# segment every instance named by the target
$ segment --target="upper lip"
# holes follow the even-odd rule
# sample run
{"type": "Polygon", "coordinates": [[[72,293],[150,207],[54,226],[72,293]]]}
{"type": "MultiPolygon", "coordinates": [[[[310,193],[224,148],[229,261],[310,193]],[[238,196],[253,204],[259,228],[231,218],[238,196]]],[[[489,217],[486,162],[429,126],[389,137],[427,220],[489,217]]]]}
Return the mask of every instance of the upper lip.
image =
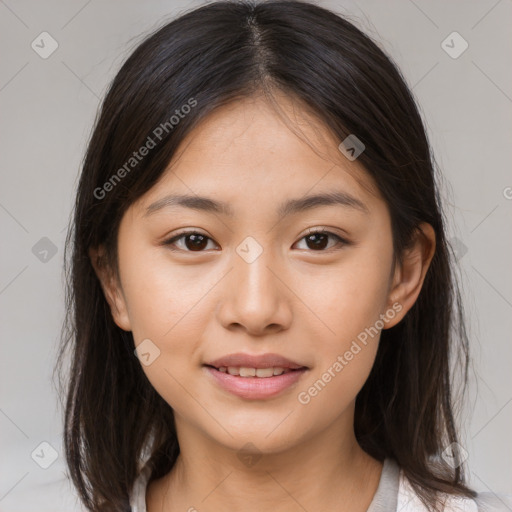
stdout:
{"type": "Polygon", "coordinates": [[[253,355],[241,353],[235,353],[219,358],[205,364],[207,364],[216,368],[225,367],[243,367],[260,369],[274,367],[294,369],[307,368],[306,366],[297,363],[277,354],[272,353],[268,353],[260,355],[253,355]]]}

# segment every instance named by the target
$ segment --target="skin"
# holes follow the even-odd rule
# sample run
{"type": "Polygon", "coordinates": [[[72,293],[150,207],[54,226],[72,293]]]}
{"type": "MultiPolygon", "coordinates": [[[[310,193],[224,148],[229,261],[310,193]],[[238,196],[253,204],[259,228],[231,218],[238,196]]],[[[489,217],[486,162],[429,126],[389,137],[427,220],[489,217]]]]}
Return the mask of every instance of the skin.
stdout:
{"type": "Polygon", "coordinates": [[[149,338],[161,353],[144,371],[157,391],[173,409],[181,452],[173,471],[149,485],[146,496],[148,511],[310,511],[329,510],[366,511],[378,487],[383,465],[363,451],[354,437],[355,398],[370,373],[378,347],[380,332],[306,405],[297,400],[298,393],[305,391],[348,349],[359,334],[372,325],[396,303],[402,308],[384,328],[395,326],[415,303],[435,249],[435,231],[424,223],[400,265],[393,267],[391,224],[387,205],[359,161],[349,161],[337,148],[339,143],[322,124],[284,96],[278,96],[279,105],[313,145],[304,142],[260,96],[217,109],[182,142],[177,157],[159,182],[127,210],[120,224],[118,241],[120,282],[97,261],[104,248],[91,249],[90,254],[117,326],[133,333],[136,345],[149,338]],[[242,399],[223,390],[204,371],[202,364],[235,351],[256,354],[275,352],[310,368],[298,383],[276,397],[263,400],[242,399]],[[323,206],[279,219],[276,206],[288,199],[334,189],[346,192],[364,203],[367,212],[341,205],[323,206]],[[236,214],[232,217],[173,206],[144,215],[148,206],[172,192],[203,195],[227,202],[236,214]],[[329,236],[320,250],[306,240],[307,228],[323,228],[350,241],[346,245],[329,236]],[[187,236],[174,243],[175,251],[162,243],[187,227],[208,237],[198,252],[187,236]],[[249,264],[235,250],[248,235],[255,239],[264,252],[249,264]],[[259,458],[254,465],[244,464],[237,455],[249,441],[259,458]]]}

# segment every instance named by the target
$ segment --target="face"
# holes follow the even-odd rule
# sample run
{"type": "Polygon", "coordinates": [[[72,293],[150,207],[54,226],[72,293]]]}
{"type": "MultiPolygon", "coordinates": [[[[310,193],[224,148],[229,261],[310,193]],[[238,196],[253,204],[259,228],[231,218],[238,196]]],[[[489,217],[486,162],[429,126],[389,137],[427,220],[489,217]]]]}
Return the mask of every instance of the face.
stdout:
{"type": "MultiPolygon", "coordinates": [[[[315,118],[297,117],[297,106],[282,96],[279,103],[316,149],[304,141],[262,99],[248,99],[217,110],[183,141],[174,160],[160,181],[126,211],[120,226],[118,244],[120,284],[105,288],[117,326],[133,333],[135,344],[142,349],[142,368],[155,389],[174,410],[179,433],[185,426],[220,444],[236,450],[250,441],[263,453],[272,453],[291,447],[334,425],[352,425],[354,400],[369,375],[377,351],[381,329],[395,325],[414,301],[414,287],[400,282],[413,274],[393,270],[392,234],[388,208],[358,160],[350,161],[336,148],[339,143],[315,118]],[[274,353],[303,368],[276,377],[237,377],[205,365],[235,353],[256,356],[274,353]],[[305,197],[337,193],[337,201],[304,202],[305,197]],[[169,196],[188,195],[197,200],[187,206],[169,196]],[[210,209],[214,201],[224,204],[224,208],[210,209]],[[198,200],[198,196],[209,198],[211,202],[198,200]]],[[[273,361],[268,360],[251,365],[262,370],[273,361]]]]}

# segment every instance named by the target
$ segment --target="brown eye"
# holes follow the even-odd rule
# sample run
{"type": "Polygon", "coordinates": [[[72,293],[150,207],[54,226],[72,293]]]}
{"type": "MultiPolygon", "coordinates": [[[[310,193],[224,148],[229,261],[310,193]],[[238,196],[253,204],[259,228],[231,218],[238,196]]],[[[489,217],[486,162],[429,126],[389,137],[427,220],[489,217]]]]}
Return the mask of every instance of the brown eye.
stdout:
{"type": "MultiPolygon", "coordinates": [[[[209,237],[201,233],[194,231],[183,232],[175,236],[164,242],[164,245],[169,247],[172,251],[195,252],[204,252],[208,246],[208,242],[213,240],[209,237]]],[[[310,232],[299,241],[306,240],[306,249],[318,252],[326,252],[337,245],[345,246],[350,243],[338,235],[324,230],[317,230],[310,232]],[[329,239],[334,240],[336,243],[329,245],[329,239]]]]}
{"type": "Polygon", "coordinates": [[[200,233],[193,231],[182,233],[164,242],[164,245],[169,246],[173,250],[182,250],[186,252],[203,252],[207,245],[210,238],[200,233]],[[173,247],[178,241],[183,241],[182,246],[177,248],[173,247]]]}
{"type": "Polygon", "coordinates": [[[344,245],[348,244],[348,242],[339,236],[333,233],[323,230],[318,230],[316,231],[312,231],[302,238],[301,241],[306,239],[306,244],[308,249],[315,251],[324,251],[331,248],[336,246],[337,244],[332,245],[328,248],[329,238],[331,238],[344,245]]]}

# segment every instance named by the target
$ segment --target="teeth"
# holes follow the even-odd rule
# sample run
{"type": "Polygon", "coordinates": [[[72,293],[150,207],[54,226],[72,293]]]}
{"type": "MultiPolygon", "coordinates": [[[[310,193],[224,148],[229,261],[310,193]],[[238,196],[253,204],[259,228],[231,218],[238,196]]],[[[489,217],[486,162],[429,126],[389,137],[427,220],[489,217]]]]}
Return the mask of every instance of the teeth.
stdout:
{"type": "Polygon", "coordinates": [[[227,373],[231,375],[243,377],[253,377],[266,378],[279,375],[290,372],[292,370],[279,367],[274,367],[258,369],[254,368],[242,367],[221,367],[217,369],[223,373],[227,373]]]}
{"type": "Polygon", "coordinates": [[[242,377],[255,377],[257,372],[258,371],[254,368],[249,368],[241,367],[239,370],[239,375],[242,377]]]}
{"type": "Polygon", "coordinates": [[[260,369],[256,369],[255,372],[256,377],[264,377],[262,378],[270,377],[274,375],[274,370],[271,366],[271,368],[260,369]]]}

